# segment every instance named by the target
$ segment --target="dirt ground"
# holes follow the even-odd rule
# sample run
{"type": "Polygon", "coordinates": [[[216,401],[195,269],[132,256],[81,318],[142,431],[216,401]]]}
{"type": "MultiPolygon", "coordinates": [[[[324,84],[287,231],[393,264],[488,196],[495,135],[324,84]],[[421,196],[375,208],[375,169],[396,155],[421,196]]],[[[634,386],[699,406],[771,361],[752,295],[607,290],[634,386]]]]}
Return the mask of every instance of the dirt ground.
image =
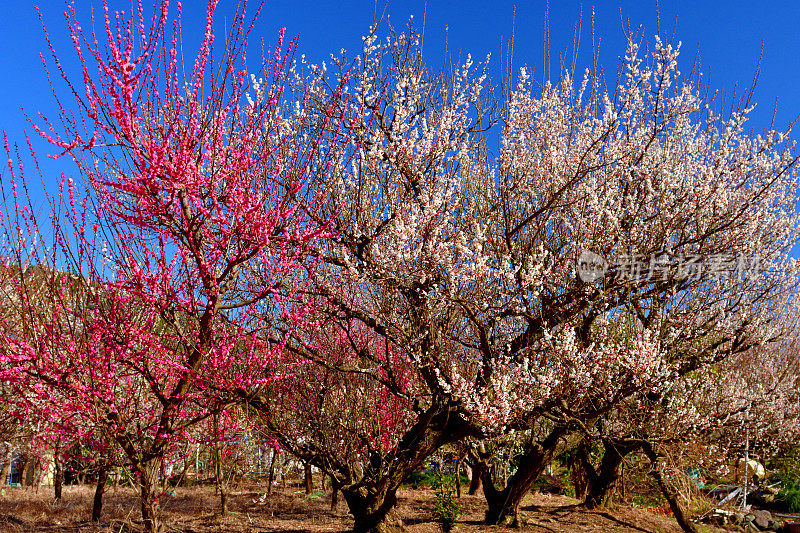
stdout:
{"type": "MultiPolygon", "coordinates": [[[[265,495],[262,487],[252,485],[233,488],[229,502],[230,514],[224,517],[217,515],[218,499],[212,487],[178,488],[161,500],[169,531],[184,533],[270,533],[274,532],[301,533],[345,532],[353,525],[345,504],[342,500],[335,511],[330,510],[330,493],[314,493],[308,498],[299,487],[278,488],[273,494],[265,495]]],[[[140,520],[136,497],[129,488],[110,488],[105,495],[102,522],[94,524],[88,520],[93,491],[91,487],[64,487],[62,502],[53,501],[51,488],[40,489],[5,487],[0,495],[0,532],[97,533],[127,533],[139,530],[140,520]]],[[[680,529],[673,519],[639,509],[621,507],[611,510],[587,511],[570,498],[545,494],[530,494],[521,506],[526,524],[523,528],[515,530],[484,526],[481,521],[484,509],[483,497],[466,495],[461,498],[462,514],[455,529],[460,533],[472,533],[481,531],[506,532],[578,532],[597,531],[661,533],[679,533],[680,529]]],[[[434,492],[427,489],[416,490],[406,489],[399,492],[399,513],[406,523],[409,533],[431,533],[441,531],[432,519],[434,492]]]]}

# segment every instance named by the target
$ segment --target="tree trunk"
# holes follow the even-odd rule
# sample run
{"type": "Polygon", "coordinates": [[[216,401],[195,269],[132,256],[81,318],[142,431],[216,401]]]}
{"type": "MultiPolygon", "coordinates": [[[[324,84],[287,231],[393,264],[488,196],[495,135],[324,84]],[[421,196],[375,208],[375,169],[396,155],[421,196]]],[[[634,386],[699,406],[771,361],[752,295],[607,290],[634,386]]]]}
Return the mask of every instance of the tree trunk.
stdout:
{"type": "Polygon", "coordinates": [[[199,460],[200,450],[200,444],[198,443],[195,454],[195,468],[194,470],[195,474],[194,478],[195,480],[195,484],[199,484],[201,479],[200,476],[199,460]]]}
{"type": "Polygon", "coordinates": [[[5,485],[6,473],[8,469],[9,461],[4,458],[2,458],[0,464],[0,485],[5,485]]]}
{"type": "Polygon", "coordinates": [[[643,445],[643,449],[651,462],[653,468],[651,474],[659,486],[664,496],[667,500],[675,518],[680,527],[687,533],[699,533],[697,527],[690,521],[681,504],[680,497],[677,491],[664,472],[663,461],[658,460],[661,458],[649,442],[643,445]]]}
{"type": "Polygon", "coordinates": [[[604,442],[604,454],[598,469],[596,471],[589,460],[588,451],[586,447],[587,454],[580,460],[587,462],[584,466],[588,474],[588,489],[586,493],[585,504],[587,508],[592,509],[609,506],[613,496],[614,488],[619,477],[620,468],[626,456],[640,447],[640,443],[608,440],[604,442]]]}
{"type": "Polygon", "coordinates": [[[218,413],[214,413],[212,423],[213,423],[214,441],[215,480],[215,486],[220,496],[220,515],[224,517],[227,513],[227,493],[223,477],[222,461],[219,442],[220,438],[219,431],[219,417],[218,413]]]}
{"type": "Polygon", "coordinates": [[[456,497],[461,499],[461,463],[462,465],[460,458],[457,458],[455,462],[455,481],[456,497]]]}
{"type": "Polygon", "coordinates": [[[339,485],[335,478],[331,477],[331,511],[335,511],[337,507],[339,498],[339,485]]]}
{"type": "Polygon", "coordinates": [[[481,488],[481,481],[484,469],[488,472],[488,468],[483,460],[477,458],[470,464],[471,474],[470,484],[468,490],[468,494],[473,495],[481,488]]]}
{"type": "Polygon", "coordinates": [[[484,474],[484,470],[488,476],[488,467],[485,458],[487,456],[484,443],[480,442],[477,447],[470,451],[468,455],[470,460],[469,464],[471,472],[471,476],[470,485],[467,493],[474,496],[481,487],[481,480],[484,474]]]}
{"type": "Polygon", "coordinates": [[[504,489],[497,489],[494,484],[488,468],[482,472],[482,480],[484,493],[488,506],[485,517],[485,522],[490,525],[501,525],[509,527],[517,527],[521,525],[518,515],[519,505],[533,484],[556,455],[575,446],[581,434],[571,432],[564,428],[555,428],[543,442],[529,442],[516,471],[508,480],[504,489]]]}
{"type": "Polygon", "coordinates": [[[305,494],[310,495],[313,491],[313,483],[311,463],[306,461],[304,464],[304,476],[305,494]]]}
{"type": "Polygon", "coordinates": [[[20,486],[25,486],[25,476],[29,461],[27,454],[20,455],[17,465],[17,476],[18,482],[20,486]]]}
{"type": "Polygon", "coordinates": [[[61,460],[59,448],[56,448],[53,455],[54,475],[53,479],[54,487],[54,498],[59,501],[62,497],[63,477],[63,466],[61,460]]]}
{"type": "Polygon", "coordinates": [[[99,521],[102,513],[103,495],[108,477],[108,465],[102,465],[99,470],[96,488],[94,496],[91,517],[92,521],[99,521]]]}
{"type": "Polygon", "coordinates": [[[277,450],[273,449],[272,454],[271,462],[269,471],[268,484],[268,488],[267,493],[271,493],[274,480],[275,469],[276,459],[278,454],[277,450]]]}
{"type": "Polygon", "coordinates": [[[227,491],[223,490],[220,490],[220,515],[225,516],[228,511],[228,498],[227,491]]]}
{"type": "Polygon", "coordinates": [[[350,511],[354,518],[353,533],[398,533],[404,531],[403,522],[394,512],[394,508],[397,502],[395,491],[367,491],[363,487],[359,490],[342,489],[342,493],[350,511]]]}
{"type": "Polygon", "coordinates": [[[158,468],[156,464],[149,463],[141,466],[141,471],[139,474],[139,486],[141,510],[144,528],[145,533],[158,533],[161,528],[158,505],[156,498],[156,485],[158,477],[158,468]]]}
{"type": "Polygon", "coordinates": [[[588,478],[593,470],[593,467],[587,469],[587,465],[591,466],[590,450],[588,445],[585,440],[580,442],[571,455],[568,460],[568,466],[570,470],[570,479],[573,487],[575,499],[585,500],[589,487],[590,482],[588,478]]]}
{"type": "Polygon", "coordinates": [[[187,452],[183,460],[182,470],[173,486],[177,487],[179,486],[183,486],[187,477],[188,472],[190,467],[190,463],[188,458],[190,455],[190,451],[189,453],[187,449],[187,452]]]}
{"type": "Polygon", "coordinates": [[[42,466],[40,460],[35,460],[33,463],[28,475],[28,485],[34,487],[36,493],[38,493],[39,485],[42,479],[43,475],[43,471],[42,466]]]}

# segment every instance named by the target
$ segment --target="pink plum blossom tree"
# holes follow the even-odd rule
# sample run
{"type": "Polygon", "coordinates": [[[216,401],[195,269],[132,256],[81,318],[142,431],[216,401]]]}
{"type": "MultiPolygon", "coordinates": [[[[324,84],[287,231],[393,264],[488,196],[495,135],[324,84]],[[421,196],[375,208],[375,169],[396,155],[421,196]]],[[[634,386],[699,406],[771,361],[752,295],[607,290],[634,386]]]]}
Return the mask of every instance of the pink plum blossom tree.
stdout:
{"type": "Polygon", "coordinates": [[[324,138],[336,125],[310,131],[305,96],[286,89],[292,68],[295,42],[283,47],[282,34],[257,71],[248,72],[244,57],[253,23],[241,5],[232,22],[219,60],[214,62],[214,1],[207,4],[205,35],[193,63],[184,66],[180,49],[180,3],[175,17],[164,0],[148,16],[140,3],[133,13],[112,12],[104,2],[97,33],[84,31],[73,2],[64,13],[82,73],[78,80],[67,75],[51,45],[55,76],[61,78],[75,104],[62,107],[59,124],[41,117],[30,124],[56,149],[56,156],[73,161],[83,179],[80,184],[68,178],[51,198],[50,226],[35,217],[20,191],[25,179],[20,158],[6,145],[9,156],[6,197],[14,204],[3,221],[6,266],[20,273],[10,288],[24,317],[24,329],[4,328],[2,340],[3,379],[30,386],[44,407],[66,411],[82,421],[78,426],[102,433],[120,449],[136,476],[145,531],[160,529],[156,487],[165,462],[193,425],[209,417],[221,389],[254,385],[269,378],[255,372],[281,357],[282,341],[269,345],[258,332],[269,316],[291,326],[302,323],[305,309],[292,307],[286,297],[303,286],[302,270],[311,260],[305,250],[327,230],[314,211],[311,177],[327,172],[321,149],[336,150],[336,139],[327,145],[324,138]],[[36,283],[24,274],[39,264],[65,272],[52,276],[47,302],[52,312],[44,313],[29,292],[36,283]],[[252,282],[251,271],[259,271],[259,285],[252,282]]]}

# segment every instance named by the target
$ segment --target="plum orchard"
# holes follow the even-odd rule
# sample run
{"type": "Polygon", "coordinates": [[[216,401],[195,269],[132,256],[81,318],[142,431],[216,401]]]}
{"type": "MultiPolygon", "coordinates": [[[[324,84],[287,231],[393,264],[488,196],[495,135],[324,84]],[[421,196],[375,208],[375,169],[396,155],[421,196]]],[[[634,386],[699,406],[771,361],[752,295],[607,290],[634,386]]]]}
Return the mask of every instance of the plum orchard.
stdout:
{"type": "Polygon", "coordinates": [[[247,72],[243,54],[252,24],[238,13],[220,61],[213,63],[213,2],[209,3],[205,39],[185,80],[166,4],[158,5],[148,26],[141,10],[133,19],[106,11],[104,40],[83,34],[73,8],[67,17],[84,74],[77,84],[54,62],[77,103],[60,116],[62,125],[39,124],[37,131],[77,165],[86,186],[64,185],[48,228],[42,227],[17,195],[22,169],[10,148],[8,197],[13,207],[3,221],[8,294],[20,312],[3,321],[2,379],[21,416],[29,412],[101,435],[137,473],[146,530],[159,529],[154,487],[165,461],[198,424],[241,402],[284,448],[328,473],[350,507],[358,533],[403,528],[393,511],[400,483],[444,444],[516,433],[525,436],[516,472],[498,484],[483,470],[488,523],[515,523],[520,499],[554,456],[592,436],[627,439],[634,430],[623,409],[639,400],[655,408],[637,436],[651,452],[679,414],[696,412],[677,399],[691,377],[714,389],[712,375],[746,352],[768,362],[769,352],[746,351],[784,335],[797,285],[797,265],[787,257],[797,232],[795,155],[785,133],[746,134],[747,109],[721,116],[677,70],[678,50],[656,38],[648,53],[631,37],[616,87],[606,88],[596,76],[566,76],[537,90],[525,67],[499,103],[487,92],[487,67],[468,61],[443,75],[426,70],[414,31],[381,39],[374,27],[356,59],[337,58],[327,69],[293,62],[292,52],[275,47],[259,72],[247,72]],[[29,297],[35,284],[25,273],[39,262],[54,267],[45,299],[29,297]],[[610,269],[588,282],[575,267],[587,251],[610,269]],[[712,275],[697,264],[728,264],[739,257],[752,268],[712,275]],[[486,138],[497,133],[499,153],[492,157],[486,138]],[[699,258],[693,269],[685,268],[685,258],[699,258]]]}

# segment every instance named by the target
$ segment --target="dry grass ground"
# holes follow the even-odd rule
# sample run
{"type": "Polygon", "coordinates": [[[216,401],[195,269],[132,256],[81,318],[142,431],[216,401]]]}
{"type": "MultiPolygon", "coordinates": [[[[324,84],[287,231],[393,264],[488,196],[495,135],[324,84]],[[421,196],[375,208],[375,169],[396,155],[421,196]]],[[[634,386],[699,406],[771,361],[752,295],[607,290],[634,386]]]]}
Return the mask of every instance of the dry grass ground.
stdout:
{"type": "MultiPolygon", "coordinates": [[[[168,526],[167,531],[185,533],[271,533],[275,532],[300,533],[345,532],[353,525],[343,501],[334,512],[330,508],[330,494],[317,493],[308,499],[298,487],[286,487],[264,497],[263,489],[256,485],[242,485],[233,490],[230,499],[230,515],[221,518],[216,512],[218,503],[213,487],[179,488],[163,499],[163,507],[168,526]]],[[[104,497],[103,519],[99,524],[88,521],[93,491],[91,487],[71,487],[65,487],[62,501],[53,501],[51,488],[30,489],[6,487],[0,499],[0,532],[69,533],[131,533],[139,530],[139,511],[135,494],[128,488],[110,488],[104,497]]],[[[484,508],[482,496],[462,496],[463,513],[455,530],[460,533],[493,532],[568,532],[611,531],[621,533],[676,533],[680,531],[674,520],[639,509],[624,507],[602,511],[588,511],[566,497],[543,494],[530,494],[521,507],[528,525],[515,531],[481,524],[484,508]]],[[[432,533],[440,530],[431,517],[434,497],[432,490],[406,490],[399,492],[399,511],[408,526],[409,533],[432,533]]]]}

